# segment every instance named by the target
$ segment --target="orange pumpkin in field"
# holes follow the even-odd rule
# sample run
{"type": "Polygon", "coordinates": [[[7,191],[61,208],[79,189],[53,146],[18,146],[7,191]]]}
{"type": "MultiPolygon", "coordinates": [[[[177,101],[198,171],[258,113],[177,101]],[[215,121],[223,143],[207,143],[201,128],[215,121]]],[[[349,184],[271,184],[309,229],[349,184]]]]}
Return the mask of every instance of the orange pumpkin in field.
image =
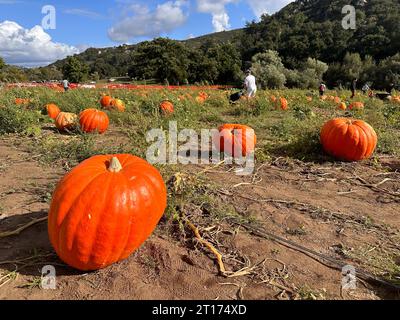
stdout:
{"type": "Polygon", "coordinates": [[[347,108],[347,106],[345,102],[343,102],[339,104],[338,107],[340,110],[346,110],[347,108]]]}
{"type": "Polygon", "coordinates": [[[61,111],[57,105],[52,103],[51,104],[47,104],[45,107],[48,115],[51,119],[55,120],[61,111]]]}
{"type": "Polygon", "coordinates": [[[77,122],[77,115],[73,113],[62,112],[61,111],[57,117],[56,116],[55,123],[56,127],[61,131],[70,130],[74,128],[77,122]]]}
{"type": "Polygon", "coordinates": [[[254,152],[257,139],[255,132],[251,127],[245,125],[237,124],[224,124],[218,128],[219,134],[213,137],[213,141],[216,148],[219,148],[219,152],[224,152],[234,157],[244,157],[254,152]]]}
{"type": "Polygon", "coordinates": [[[30,103],[31,101],[30,99],[16,98],[15,100],[15,104],[18,105],[26,105],[30,103]]]}
{"type": "Polygon", "coordinates": [[[96,132],[100,134],[101,134],[107,131],[109,124],[109,118],[106,113],[103,112],[96,109],[87,109],[80,113],[79,117],[79,121],[81,128],[83,132],[88,133],[96,132]]]}
{"type": "Polygon", "coordinates": [[[278,101],[277,99],[276,107],[277,109],[281,108],[280,109],[285,111],[288,110],[289,106],[288,108],[288,103],[287,99],[282,97],[278,101]]]}
{"type": "Polygon", "coordinates": [[[340,104],[342,102],[340,97],[336,97],[338,96],[334,97],[334,100],[333,100],[335,104],[340,104]]]}
{"type": "Polygon", "coordinates": [[[276,103],[277,99],[276,96],[272,95],[271,94],[270,100],[272,103],[276,103]]]}
{"type": "Polygon", "coordinates": [[[110,106],[117,110],[121,112],[124,112],[125,110],[125,105],[123,101],[119,99],[113,99],[111,102],[110,106]]]}
{"type": "Polygon", "coordinates": [[[161,102],[160,107],[161,111],[165,114],[170,114],[174,112],[174,107],[173,103],[167,100],[165,100],[161,102]]]}
{"type": "Polygon", "coordinates": [[[48,232],[50,241],[59,257],[67,264],[79,270],[86,271],[101,269],[126,258],[142,245],[155,229],[166,208],[167,202],[167,191],[163,179],[158,170],[142,159],[128,154],[118,154],[116,155],[103,155],[95,156],[86,160],[70,171],[58,184],[53,194],[48,217],[48,232]]]}
{"type": "Polygon", "coordinates": [[[357,120],[346,118],[339,118],[328,121],[323,127],[320,134],[321,142],[326,152],[336,158],[347,161],[357,161],[369,158],[373,153],[377,145],[377,134],[371,126],[362,120],[357,120]]]}
{"type": "Polygon", "coordinates": [[[308,96],[307,98],[306,96],[306,100],[309,102],[312,102],[313,101],[312,97],[308,96]]]}
{"type": "Polygon", "coordinates": [[[350,104],[349,107],[350,110],[357,109],[364,109],[364,103],[360,102],[354,102],[350,104]]]}
{"type": "Polygon", "coordinates": [[[102,107],[106,108],[110,107],[113,100],[113,98],[111,96],[107,95],[103,95],[101,99],[100,98],[100,103],[102,106],[102,107]]]}

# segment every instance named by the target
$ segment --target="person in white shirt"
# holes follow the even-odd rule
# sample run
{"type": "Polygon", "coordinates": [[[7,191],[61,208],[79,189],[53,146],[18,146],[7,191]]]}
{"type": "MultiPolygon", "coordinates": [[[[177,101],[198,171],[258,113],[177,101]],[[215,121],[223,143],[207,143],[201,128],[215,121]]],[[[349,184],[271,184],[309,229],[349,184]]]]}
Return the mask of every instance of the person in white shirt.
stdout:
{"type": "Polygon", "coordinates": [[[69,90],[69,81],[68,80],[64,80],[62,81],[64,89],[65,92],[69,90]]]}
{"type": "Polygon", "coordinates": [[[247,96],[248,98],[252,98],[255,97],[257,90],[256,82],[256,78],[251,74],[251,70],[247,70],[246,73],[246,77],[244,82],[244,86],[247,91],[247,96]]]}

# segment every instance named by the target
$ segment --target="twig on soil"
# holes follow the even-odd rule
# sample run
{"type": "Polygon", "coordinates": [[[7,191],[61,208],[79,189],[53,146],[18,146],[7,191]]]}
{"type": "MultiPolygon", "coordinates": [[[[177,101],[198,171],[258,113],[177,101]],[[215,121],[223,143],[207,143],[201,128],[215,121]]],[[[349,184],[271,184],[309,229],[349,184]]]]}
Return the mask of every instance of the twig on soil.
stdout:
{"type": "Polygon", "coordinates": [[[237,287],[238,289],[239,287],[237,294],[239,300],[244,300],[243,289],[244,291],[244,286],[242,286],[236,283],[218,283],[221,285],[232,285],[237,287]]]}
{"type": "Polygon", "coordinates": [[[209,242],[202,237],[199,232],[198,228],[191,223],[187,217],[183,217],[188,226],[193,232],[197,240],[211,251],[216,257],[219,269],[219,271],[221,275],[225,275],[226,271],[222,258],[223,257],[221,253],[209,242]]]}
{"type": "Polygon", "coordinates": [[[0,239],[3,238],[11,236],[18,235],[23,231],[30,227],[34,225],[42,222],[47,221],[48,218],[46,217],[42,217],[44,218],[35,219],[28,223],[16,229],[11,231],[1,232],[0,235],[0,239]]]}

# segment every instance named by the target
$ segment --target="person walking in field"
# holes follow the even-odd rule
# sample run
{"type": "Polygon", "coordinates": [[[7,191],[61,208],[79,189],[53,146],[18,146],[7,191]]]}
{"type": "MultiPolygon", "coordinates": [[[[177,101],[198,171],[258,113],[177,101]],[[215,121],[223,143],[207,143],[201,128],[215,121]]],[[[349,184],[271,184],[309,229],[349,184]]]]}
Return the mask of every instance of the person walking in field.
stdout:
{"type": "Polygon", "coordinates": [[[356,93],[358,79],[357,78],[353,80],[351,88],[352,94],[351,98],[354,98],[356,93]]]}
{"type": "Polygon", "coordinates": [[[319,89],[319,93],[322,98],[325,94],[326,89],[326,85],[322,82],[320,85],[319,89]]]}
{"type": "Polygon", "coordinates": [[[256,94],[257,90],[256,80],[255,76],[251,74],[251,70],[250,69],[246,71],[246,77],[244,82],[244,86],[247,91],[247,97],[250,98],[254,98],[256,94]]]}
{"type": "Polygon", "coordinates": [[[63,84],[64,90],[66,93],[69,89],[69,81],[67,80],[63,80],[62,82],[63,84]]]}

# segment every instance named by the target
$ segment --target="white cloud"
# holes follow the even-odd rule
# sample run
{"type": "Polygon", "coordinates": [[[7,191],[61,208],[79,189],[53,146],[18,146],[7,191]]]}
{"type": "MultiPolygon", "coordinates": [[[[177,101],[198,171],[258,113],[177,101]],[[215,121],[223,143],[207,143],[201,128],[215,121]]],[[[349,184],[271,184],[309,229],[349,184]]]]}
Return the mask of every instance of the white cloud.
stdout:
{"type": "Polygon", "coordinates": [[[254,15],[258,18],[263,14],[265,13],[272,14],[278,11],[285,6],[290,3],[294,1],[292,0],[247,0],[248,3],[254,13],[254,15]]]}
{"type": "Polygon", "coordinates": [[[187,4],[187,1],[181,0],[169,1],[159,5],[152,11],[146,6],[135,4],[128,5],[121,11],[127,15],[118,23],[108,30],[108,35],[111,40],[118,42],[125,42],[138,37],[155,37],[171,31],[182,25],[186,22],[187,17],[182,8],[187,4]]]}
{"type": "Polygon", "coordinates": [[[230,28],[229,20],[229,16],[227,12],[225,7],[227,4],[237,2],[237,0],[197,0],[198,11],[202,13],[210,13],[212,16],[212,22],[215,32],[218,32],[226,30],[230,28]]]}
{"type": "Polygon", "coordinates": [[[0,22],[0,55],[4,58],[7,63],[12,64],[26,66],[40,66],[49,64],[57,60],[65,58],[66,56],[78,53],[79,50],[75,47],[60,43],[53,42],[49,34],[46,33],[41,26],[36,26],[31,29],[26,29],[15,22],[9,21],[0,22]]]}

